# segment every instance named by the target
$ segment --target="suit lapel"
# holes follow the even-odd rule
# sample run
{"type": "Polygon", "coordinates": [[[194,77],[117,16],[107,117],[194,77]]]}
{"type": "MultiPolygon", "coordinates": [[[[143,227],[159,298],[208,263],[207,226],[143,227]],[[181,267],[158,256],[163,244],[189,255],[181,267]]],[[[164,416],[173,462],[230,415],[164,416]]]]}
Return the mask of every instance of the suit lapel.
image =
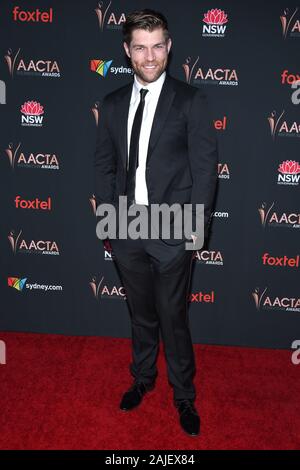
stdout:
{"type": "Polygon", "coordinates": [[[118,118],[116,119],[117,131],[119,135],[119,141],[122,161],[125,169],[127,168],[128,150],[127,126],[127,125],[132,88],[133,84],[129,84],[126,88],[124,94],[120,98],[119,107],[116,108],[119,109],[118,118]]]}
{"type": "Polygon", "coordinates": [[[163,130],[164,125],[167,117],[175,95],[175,91],[172,85],[172,80],[167,74],[160,94],[156,109],[154,116],[150,137],[149,142],[147,157],[147,164],[149,161],[150,157],[159,138],[163,130]]]}
{"type": "MultiPolygon", "coordinates": [[[[172,78],[167,75],[166,76],[159,98],[154,117],[150,136],[147,157],[147,164],[152,153],[161,133],[175,95],[174,89],[172,85],[172,78]]],[[[128,149],[127,126],[130,102],[133,84],[131,84],[125,88],[124,92],[120,98],[119,107],[118,119],[116,120],[117,124],[117,130],[120,136],[119,140],[122,159],[124,167],[126,170],[128,158],[128,149]]]]}

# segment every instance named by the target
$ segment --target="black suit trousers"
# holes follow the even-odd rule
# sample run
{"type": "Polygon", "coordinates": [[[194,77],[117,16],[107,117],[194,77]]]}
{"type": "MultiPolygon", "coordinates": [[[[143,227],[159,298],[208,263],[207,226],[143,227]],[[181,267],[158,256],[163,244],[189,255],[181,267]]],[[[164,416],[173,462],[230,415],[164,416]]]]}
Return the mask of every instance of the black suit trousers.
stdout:
{"type": "Polygon", "coordinates": [[[194,400],[196,395],[193,380],[195,373],[195,360],[189,324],[188,307],[188,296],[193,258],[193,251],[185,249],[185,239],[179,240],[178,244],[169,244],[161,239],[145,239],[139,238],[135,240],[129,239],[110,239],[118,272],[125,290],[131,320],[132,342],[132,361],[130,365],[130,371],[135,380],[150,384],[157,378],[157,368],[156,364],[159,347],[160,333],[162,338],[167,366],[169,384],[173,386],[173,399],[181,399],[188,398],[194,400]]]}

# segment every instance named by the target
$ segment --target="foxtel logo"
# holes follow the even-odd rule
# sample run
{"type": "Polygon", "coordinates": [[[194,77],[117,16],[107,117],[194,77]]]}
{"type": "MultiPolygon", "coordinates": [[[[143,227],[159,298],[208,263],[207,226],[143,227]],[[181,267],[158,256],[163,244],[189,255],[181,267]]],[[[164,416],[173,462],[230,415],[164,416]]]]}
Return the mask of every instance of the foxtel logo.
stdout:
{"type": "Polygon", "coordinates": [[[13,21],[30,22],[37,22],[52,23],[53,19],[53,8],[49,8],[49,11],[45,11],[41,12],[38,8],[36,10],[30,11],[20,10],[20,6],[15,6],[12,11],[13,21]]]}
{"type": "Polygon", "coordinates": [[[20,209],[18,208],[24,209],[43,210],[47,210],[51,211],[52,209],[52,201],[50,196],[46,201],[39,200],[41,199],[36,198],[32,200],[21,199],[21,196],[18,195],[14,200],[16,209],[20,209]]]}
{"type": "Polygon", "coordinates": [[[215,301],[215,292],[213,291],[204,294],[203,292],[199,291],[199,292],[190,294],[188,300],[189,302],[204,303],[214,303],[215,301]]]}
{"type": "Polygon", "coordinates": [[[284,70],[281,75],[281,83],[291,85],[299,80],[300,80],[300,74],[295,74],[289,73],[289,71],[288,70],[284,70]]]}
{"type": "Polygon", "coordinates": [[[221,130],[225,131],[227,128],[227,118],[225,115],[222,119],[218,119],[213,121],[215,129],[218,131],[222,131],[221,130]]]}
{"type": "Polygon", "coordinates": [[[279,256],[272,256],[268,253],[263,253],[262,258],[263,265],[271,266],[290,267],[294,267],[298,268],[299,266],[299,255],[295,256],[294,258],[290,258],[286,255],[278,257],[279,256]]]}

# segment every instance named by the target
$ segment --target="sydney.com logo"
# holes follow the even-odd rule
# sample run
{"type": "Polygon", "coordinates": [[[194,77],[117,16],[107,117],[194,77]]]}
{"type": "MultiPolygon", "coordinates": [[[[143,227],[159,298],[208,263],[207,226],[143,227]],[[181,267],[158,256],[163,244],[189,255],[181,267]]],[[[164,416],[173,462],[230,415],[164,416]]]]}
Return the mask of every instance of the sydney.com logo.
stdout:
{"type": "Polygon", "coordinates": [[[60,285],[42,284],[35,282],[36,283],[31,283],[27,282],[27,278],[13,277],[8,277],[8,286],[18,291],[23,291],[23,289],[32,290],[40,290],[45,292],[50,291],[62,291],[64,288],[60,285]]]}
{"type": "Polygon", "coordinates": [[[108,72],[113,75],[124,74],[131,75],[134,73],[133,72],[132,68],[128,67],[120,66],[115,66],[111,67],[113,60],[93,59],[91,60],[90,61],[90,70],[105,78],[107,76],[108,72]]]}

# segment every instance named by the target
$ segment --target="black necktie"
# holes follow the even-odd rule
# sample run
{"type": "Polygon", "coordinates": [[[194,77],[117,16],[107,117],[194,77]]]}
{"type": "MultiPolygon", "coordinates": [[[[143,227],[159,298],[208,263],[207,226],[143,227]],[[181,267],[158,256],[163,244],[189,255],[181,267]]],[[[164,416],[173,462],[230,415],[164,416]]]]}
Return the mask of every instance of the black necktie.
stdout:
{"type": "Polygon", "coordinates": [[[135,182],[136,170],[139,164],[139,160],[138,156],[139,150],[139,140],[144,108],[145,102],[145,97],[148,91],[147,89],[140,89],[140,101],[137,109],[135,115],[132,127],[130,140],[129,155],[129,165],[127,175],[127,197],[130,204],[134,202],[135,188],[135,182]]]}

